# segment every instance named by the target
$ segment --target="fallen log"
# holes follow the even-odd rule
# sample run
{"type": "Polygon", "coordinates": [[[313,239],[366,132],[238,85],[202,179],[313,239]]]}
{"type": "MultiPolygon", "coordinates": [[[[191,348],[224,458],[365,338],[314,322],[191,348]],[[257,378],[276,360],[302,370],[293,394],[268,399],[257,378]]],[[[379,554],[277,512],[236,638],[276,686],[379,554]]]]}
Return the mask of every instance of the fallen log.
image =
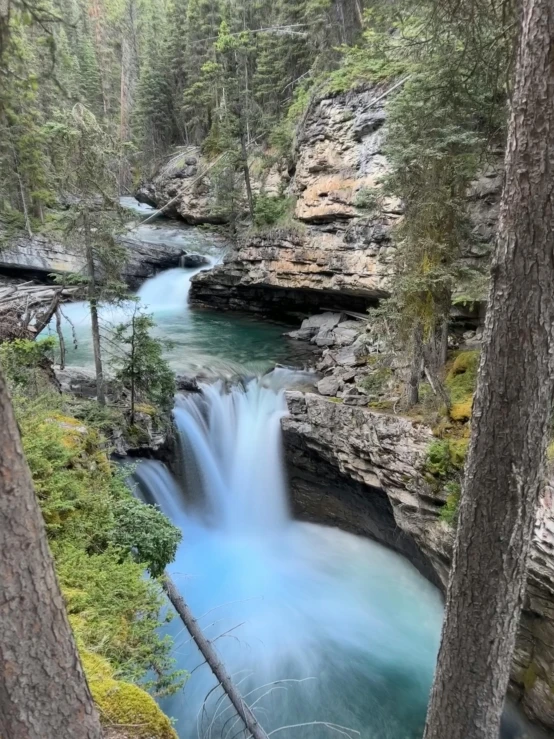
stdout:
{"type": "Polygon", "coordinates": [[[163,580],[163,588],[212,672],[223,689],[244,725],[249,737],[253,739],[268,739],[268,735],[259,723],[255,715],[243,698],[238,689],[233,682],[211,642],[207,639],[186,603],[177,590],[170,576],[166,573],[163,580]]]}

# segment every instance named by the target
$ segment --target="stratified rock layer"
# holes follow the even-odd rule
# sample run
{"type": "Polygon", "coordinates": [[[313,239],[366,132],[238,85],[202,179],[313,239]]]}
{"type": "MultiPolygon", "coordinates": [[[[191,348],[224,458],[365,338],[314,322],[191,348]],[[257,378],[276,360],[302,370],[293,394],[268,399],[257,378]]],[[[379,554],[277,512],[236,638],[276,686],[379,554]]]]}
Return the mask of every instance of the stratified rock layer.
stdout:
{"type": "MultiPolygon", "coordinates": [[[[198,275],[192,283],[191,299],[201,304],[266,312],[272,310],[305,307],[363,309],[390,292],[395,253],[392,230],[402,216],[402,203],[385,194],[382,185],[389,167],[384,152],[386,127],[385,86],[377,85],[368,88],[314,99],[307,110],[297,136],[294,174],[282,186],[295,201],[294,212],[287,225],[247,235],[229,253],[223,265],[209,273],[198,275]]],[[[482,172],[467,195],[473,232],[460,258],[463,266],[480,270],[486,269],[496,222],[501,180],[498,167],[490,167],[482,172]]]]}

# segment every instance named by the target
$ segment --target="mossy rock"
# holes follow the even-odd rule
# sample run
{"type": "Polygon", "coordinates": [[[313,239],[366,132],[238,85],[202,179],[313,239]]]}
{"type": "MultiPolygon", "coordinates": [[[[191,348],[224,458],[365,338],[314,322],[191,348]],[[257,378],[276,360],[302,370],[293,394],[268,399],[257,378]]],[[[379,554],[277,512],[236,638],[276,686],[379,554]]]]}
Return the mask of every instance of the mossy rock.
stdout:
{"type": "Polygon", "coordinates": [[[115,727],[120,726],[131,729],[133,739],[177,739],[177,735],[168,717],[164,714],[150,695],[136,685],[114,679],[112,669],[107,660],[89,651],[82,651],[81,658],[93,698],[100,714],[102,723],[115,727]]]}
{"type": "Polygon", "coordinates": [[[473,399],[473,395],[466,400],[453,404],[450,409],[450,416],[452,420],[460,422],[465,422],[471,419],[473,399]]]}
{"type": "Polygon", "coordinates": [[[471,418],[472,403],[477,381],[479,358],[479,352],[475,350],[461,352],[457,354],[447,373],[445,382],[452,404],[450,411],[451,420],[466,422],[471,418]]]}

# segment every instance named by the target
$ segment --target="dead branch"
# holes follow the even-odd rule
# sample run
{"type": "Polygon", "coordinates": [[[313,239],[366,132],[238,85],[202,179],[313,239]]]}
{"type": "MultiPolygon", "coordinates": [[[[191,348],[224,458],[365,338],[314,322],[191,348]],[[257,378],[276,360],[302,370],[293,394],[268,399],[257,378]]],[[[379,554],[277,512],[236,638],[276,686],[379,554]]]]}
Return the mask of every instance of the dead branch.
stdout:
{"type": "Polygon", "coordinates": [[[268,735],[260,725],[256,717],[244,700],[228,673],[212,644],[204,635],[198,623],[184,600],[178,592],[170,576],[166,574],[163,581],[163,588],[176,610],[219,683],[225,692],[250,735],[254,739],[268,739],[268,735]]]}

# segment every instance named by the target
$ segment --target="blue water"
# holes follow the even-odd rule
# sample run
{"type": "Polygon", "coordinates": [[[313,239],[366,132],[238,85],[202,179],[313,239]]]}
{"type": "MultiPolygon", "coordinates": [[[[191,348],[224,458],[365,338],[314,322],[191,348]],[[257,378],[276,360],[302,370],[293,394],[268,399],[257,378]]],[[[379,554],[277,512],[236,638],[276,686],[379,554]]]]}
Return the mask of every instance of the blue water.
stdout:
{"type": "MultiPolygon", "coordinates": [[[[296,379],[285,374],[250,382],[246,390],[236,387],[230,392],[218,385],[205,388],[205,395],[179,399],[174,414],[181,438],[181,473],[176,480],[157,462],[145,462],[137,474],[150,495],[183,531],[183,542],[170,570],[175,582],[258,715],[267,732],[291,724],[321,722],[291,730],[283,735],[322,739],[335,732],[321,721],[348,727],[347,736],[375,739],[414,739],[421,736],[442,618],[440,593],[403,558],[374,542],[331,528],[293,521],[289,514],[286,481],[281,456],[280,419],[286,410],[280,386],[296,379]]],[[[202,736],[223,737],[235,719],[226,725],[232,713],[218,688],[203,702],[216,683],[178,619],[169,626],[178,666],[192,673],[183,692],[162,701],[162,707],[174,718],[180,739],[202,736]]]]}

